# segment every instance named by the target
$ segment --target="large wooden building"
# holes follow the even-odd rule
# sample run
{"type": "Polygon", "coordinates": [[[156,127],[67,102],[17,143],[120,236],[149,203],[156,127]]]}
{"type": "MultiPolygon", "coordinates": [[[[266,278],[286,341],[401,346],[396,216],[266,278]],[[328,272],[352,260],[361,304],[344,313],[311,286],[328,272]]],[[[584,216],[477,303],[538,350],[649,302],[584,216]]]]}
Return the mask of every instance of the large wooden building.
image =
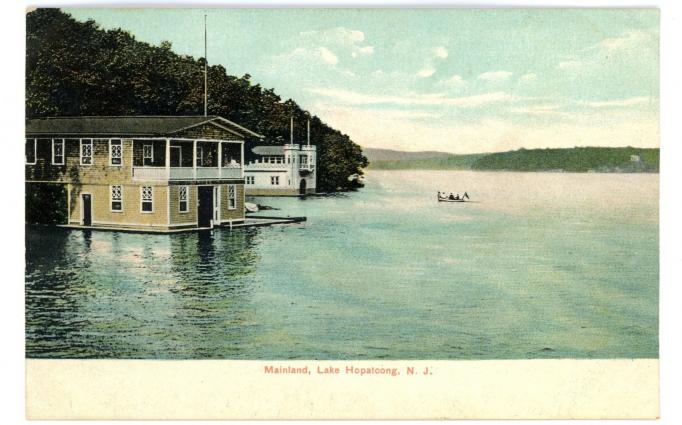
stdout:
{"type": "Polygon", "coordinates": [[[53,208],[64,208],[65,225],[76,226],[167,232],[191,228],[204,228],[242,223],[244,218],[244,138],[263,137],[220,116],[99,116],[95,117],[63,117],[26,120],[26,173],[27,191],[42,185],[57,186],[64,189],[64,202],[57,203],[53,208]]]}

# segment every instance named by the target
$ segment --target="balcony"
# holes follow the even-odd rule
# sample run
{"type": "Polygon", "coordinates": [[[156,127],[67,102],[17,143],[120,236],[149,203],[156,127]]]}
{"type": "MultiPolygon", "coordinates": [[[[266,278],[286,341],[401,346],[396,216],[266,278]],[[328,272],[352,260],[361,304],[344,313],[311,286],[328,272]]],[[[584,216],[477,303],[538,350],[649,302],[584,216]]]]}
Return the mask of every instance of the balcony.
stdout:
{"type": "Polygon", "coordinates": [[[299,169],[299,173],[302,175],[307,175],[311,173],[315,170],[315,166],[312,164],[300,164],[299,169]]]}
{"type": "Polygon", "coordinates": [[[167,181],[190,180],[238,179],[242,177],[242,170],[240,164],[230,164],[220,168],[218,167],[170,167],[170,168],[155,166],[139,166],[133,167],[133,173],[132,178],[136,181],[167,181]]]}
{"type": "Polygon", "coordinates": [[[246,165],[246,170],[283,170],[290,169],[291,164],[287,164],[283,162],[264,162],[256,160],[246,165]]]}

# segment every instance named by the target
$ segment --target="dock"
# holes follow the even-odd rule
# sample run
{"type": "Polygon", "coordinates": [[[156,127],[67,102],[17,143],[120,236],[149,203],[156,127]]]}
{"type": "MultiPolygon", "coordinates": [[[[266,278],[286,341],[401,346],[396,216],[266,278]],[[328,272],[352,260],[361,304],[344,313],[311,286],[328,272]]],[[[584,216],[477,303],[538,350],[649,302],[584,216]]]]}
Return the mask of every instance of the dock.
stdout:
{"type": "Polygon", "coordinates": [[[291,217],[252,216],[251,216],[247,216],[243,222],[231,224],[224,224],[220,226],[212,227],[189,227],[174,229],[156,229],[150,226],[149,228],[131,228],[108,226],[89,226],[69,224],[56,225],[58,227],[75,230],[90,230],[133,233],[141,233],[170,234],[221,229],[225,229],[255,227],[269,226],[274,225],[299,223],[307,221],[307,218],[303,216],[291,217]]]}

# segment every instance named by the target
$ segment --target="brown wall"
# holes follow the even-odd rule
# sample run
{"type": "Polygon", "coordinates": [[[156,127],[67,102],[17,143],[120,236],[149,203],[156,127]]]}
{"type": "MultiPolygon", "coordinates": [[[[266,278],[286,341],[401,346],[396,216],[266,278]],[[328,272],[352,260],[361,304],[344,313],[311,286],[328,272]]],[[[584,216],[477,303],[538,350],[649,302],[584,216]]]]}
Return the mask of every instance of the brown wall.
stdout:
{"type": "Polygon", "coordinates": [[[132,141],[128,139],[122,139],[122,166],[109,166],[109,139],[93,139],[93,165],[80,165],[80,157],[79,152],[80,146],[79,139],[65,139],[65,150],[66,156],[64,165],[52,165],[52,146],[51,139],[39,139],[37,147],[37,157],[35,165],[26,165],[25,177],[27,181],[46,181],[78,183],[100,183],[104,182],[121,184],[132,181],[132,141]]]}
{"type": "Polygon", "coordinates": [[[85,184],[80,186],[80,190],[76,192],[72,186],[70,190],[70,224],[81,224],[81,194],[90,192],[92,201],[92,217],[93,225],[119,225],[167,226],[168,219],[167,206],[167,186],[161,185],[153,185],[153,213],[141,213],[140,192],[140,185],[122,185],[123,208],[122,212],[111,212],[110,207],[110,185],[85,184]]]}
{"type": "Polygon", "coordinates": [[[208,139],[231,140],[242,140],[243,138],[234,134],[215,125],[209,123],[199,126],[193,127],[184,131],[172,134],[172,137],[198,139],[203,138],[208,139]]]}
{"type": "Polygon", "coordinates": [[[179,210],[179,185],[170,185],[170,214],[171,224],[188,223],[197,223],[197,185],[188,185],[188,212],[182,214],[179,210]]]}
{"type": "Polygon", "coordinates": [[[228,209],[228,185],[221,185],[220,193],[221,211],[220,210],[221,221],[236,220],[244,220],[244,184],[236,184],[236,209],[232,210],[228,209]]]}

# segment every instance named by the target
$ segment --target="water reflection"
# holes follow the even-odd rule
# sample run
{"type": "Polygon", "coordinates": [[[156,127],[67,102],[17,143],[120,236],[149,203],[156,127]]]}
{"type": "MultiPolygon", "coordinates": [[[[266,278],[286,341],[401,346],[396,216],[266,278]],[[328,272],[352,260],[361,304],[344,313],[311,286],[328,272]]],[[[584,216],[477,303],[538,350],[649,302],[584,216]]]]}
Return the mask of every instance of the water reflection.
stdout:
{"type": "Polygon", "coordinates": [[[169,235],[68,231],[42,228],[27,228],[26,312],[28,357],[43,357],[311,359],[416,359],[623,358],[658,357],[658,180],[656,175],[560,175],[423,171],[368,174],[366,189],[347,196],[315,198],[269,198],[262,201],[286,214],[309,217],[306,222],[293,225],[169,235]],[[459,205],[441,205],[433,200],[435,191],[447,187],[473,187],[468,193],[481,202],[459,205]]]}
{"type": "Polygon", "coordinates": [[[26,309],[27,357],[41,357],[194,358],[238,351],[237,336],[247,335],[243,330],[253,285],[252,275],[259,258],[252,245],[258,229],[222,230],[172,235],[151,235],[63,230],[48,228],[27,228],[26,309]],[[220,335],[229,335],[232,347],[224,347],[220,335]]]}

